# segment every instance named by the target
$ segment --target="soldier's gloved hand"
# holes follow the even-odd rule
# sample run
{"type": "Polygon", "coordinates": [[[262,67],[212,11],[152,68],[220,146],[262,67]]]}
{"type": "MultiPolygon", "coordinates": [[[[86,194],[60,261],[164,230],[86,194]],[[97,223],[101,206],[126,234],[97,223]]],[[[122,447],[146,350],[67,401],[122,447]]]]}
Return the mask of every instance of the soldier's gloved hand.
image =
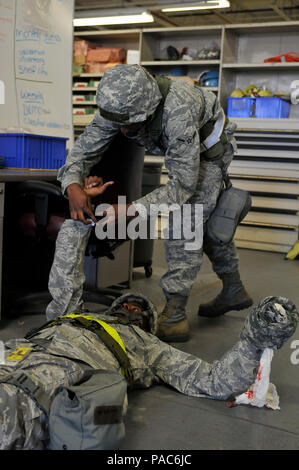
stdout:
{"type": "Polygon", "coordinates": [[[86,195],[92,198],[104,193],[106,189],[114,183],[113,181],[105,182],[107,183],[103,184],[103,179],[102,177],[94,176],[89,176],[91,177],[86,177],[84,180],[84,188],[83,188],[86,195]]]}
{"type": "Polygon", "coordinates": [[[87,225],[92,223],[91,220],[86,219],[86,215],[88,216],[96,223],[97,221],[93,212],[91,204],[91,199],[80,186],[80,185],[76,183],[69,185],[66,191],[69,199],[70,214],[72,219],[81,221],[87,225]]]}

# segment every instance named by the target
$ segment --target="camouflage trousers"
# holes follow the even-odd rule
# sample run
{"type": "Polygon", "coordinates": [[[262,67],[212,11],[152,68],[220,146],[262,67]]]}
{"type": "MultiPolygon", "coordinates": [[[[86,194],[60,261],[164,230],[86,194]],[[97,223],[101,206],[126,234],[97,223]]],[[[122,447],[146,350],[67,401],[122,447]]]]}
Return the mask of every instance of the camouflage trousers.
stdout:
{"type": "MultiPolygon", "coordinates": [[[[234,242],[220,246],[206,239],[205,234],[206,223],[216,206],[219,195],[223,185],[223,178],[222,171],[227,169],[233,157],[233,148],[231,143],[223,158],[224,168],[222,169],[218,164],[205,161],[201,162],[198,183],[195,193],[188,202],[191,206],[191,231],[194,232],[196,222],[194,217],[196,204],[202,204],[203,208],[203,244],[198,249],[192,250],[185,249],[186,238],[175,239],[173,235],[172,218],[169,219],[169,238],[165,240],[165,250],[168,270],[161,279],[160,284],[165,293],[176,293],[188,297],[194,281],[200,269],[203,258],[203,251],[207,255],[212,264],[214,272],[219,276],[222,274],[233,272],[238,270],[238,257],[234,242]]],[[[182,225],[181,234],[185,233],[182,225]]],[[[183,224],[183,216],[181,219],[183,224]]]]}
{"type": "Polygon", "coordinates": [[[83,286],[85,281],[84,268],[84,257],[89,237],[92,229],[90,225],[86,225],[82,222],[70,219],[67,219],[62,225],[57,238],[54,259],[50,273],[48,287],[53,299],[47,307],[46,314],[48,321],[62,315],[72,313],[82,305],[83,286]]]}

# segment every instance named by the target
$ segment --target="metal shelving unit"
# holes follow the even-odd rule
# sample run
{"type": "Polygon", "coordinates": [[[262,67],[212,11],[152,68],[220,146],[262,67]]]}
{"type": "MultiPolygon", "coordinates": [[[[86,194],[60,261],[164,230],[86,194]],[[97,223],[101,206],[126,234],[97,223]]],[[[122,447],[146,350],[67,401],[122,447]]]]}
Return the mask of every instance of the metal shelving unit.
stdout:
{"type": "Polygon", "coordinates": [[[212,65],[218,65],[220,64],[220,60],[194,60],[190,61],[184,60],[162,61],[155,60],[153,61],[141,61],[140,64],[145,67],[150,66],[155,66],[159,67],[164,66],[170,67],[177,66],[185,66],[183,67],[190,65],[191,66],[197,65],[201,66],[212,65]]]}
{"type": "MultiPolygon", "coordinates": [[[[93,42],[103,47],[121,47],[127,49],[140,50],[141,33],[141,29],[133,29],[131,30],[97,31],[86,31],[74,32],[74,39],[81,39],[93,42]]],[[[97,110],[95,98],[97,87],[93,86],[75,86],[76,83],[81,82],[89,84],[92,81],[99,81],[103,75],[103,73],[81,73],[73,75],[73,85],[72,89],[73,93],[73,107],[77,107],[81,109],[77,112],[81,113],[83,108],[83,102],[75,102],[75,95],[88,93],[89,96],[94,95],[94,101],[84,100],[84,105],[89,108],[93,108],[95,112],[97,110]]],[[[93,120],[93,114],[73,114],[73,123],[75,127],[75,136],[78,136],[78,127],[86,126],[93,120]]]]}

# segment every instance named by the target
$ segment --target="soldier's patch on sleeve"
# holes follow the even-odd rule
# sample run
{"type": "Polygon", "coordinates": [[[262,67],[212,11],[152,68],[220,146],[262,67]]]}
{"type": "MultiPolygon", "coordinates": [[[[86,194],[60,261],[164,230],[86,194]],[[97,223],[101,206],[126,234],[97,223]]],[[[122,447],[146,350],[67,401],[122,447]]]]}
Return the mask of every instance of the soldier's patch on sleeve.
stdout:
{"type": "Polygon", "coordinates": [[[194,132],[192,136],[191,134],[185,136],[179,137],[178,136],[177,141],[183,144],[189,145],[193,143],[196,132],[194,132]]]}
{"type": "Polygon", "coordinates": [[[95,425],[116,424],[121,422],[122,420],[122,407],[120,406],[97,406],[94,410],[94,423],[95,425]]]}
{"type": "Polygon", "coordinates": [[[19,361],[25,358],[31,352],[33,348],[31,347],[17,347],[16,349],[11,352],[9,356],[6,357],[6,361],[19,361]]]}

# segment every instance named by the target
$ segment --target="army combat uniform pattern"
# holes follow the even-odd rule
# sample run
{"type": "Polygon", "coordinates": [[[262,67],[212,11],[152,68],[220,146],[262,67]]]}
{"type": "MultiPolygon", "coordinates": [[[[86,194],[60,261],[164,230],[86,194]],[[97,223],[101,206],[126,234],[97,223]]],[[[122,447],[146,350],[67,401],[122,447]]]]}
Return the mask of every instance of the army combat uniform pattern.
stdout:
{"type": "MultiPolygon", "coordinates": [[[[195,397],[204,396],[216,399],[226,399],[235,393],[245,392],[254,381],[263,349],[267,347],[274,349],[280,348],[295,331],[298,321],[298,313],[293,303],[285,298],[267,297],[251,312],[247,318],[239,340],[219,361],[215,361],[211,364],[194,356],[178,350],[158,339],[154,334],[157,327],[157,312],[149,300],[146,308],[151,314],[150,333],[132,324],[127,325],[115,323],[114,313],[122,302],[135,300],[145,302],[145,296],[137,294],[126,294],[116,300],[103,314],[95,313],[89,314],[113,326],[120,336],[125,346],[132,370],[134,387],[149,388],[154,382],[169,384],[181,393],[195,397]]],[[[32,347],[31,353],[15,366],[0,365],[0,449],[43,449],[48,445],[49,433],[48,416],[27,393],[10,383],[5,383],[7,375],[22,371],[39,388],[48,395],[50,403],[55,394],[55,390],[60,386],[70,386],[81,380],[87,367],[117,372],[121,375],[121,366],[114,355],[99,338],[95,333],[67,322],[63,322],[48,326],[36,333],[33,339],[9,340],[5,345],[8,352],[17,346],[32,347]]],[[[50,280],[50,289],[53,299],[47,311],[48,319],[54,319],[67,313],[82,312],[83,307],[79,300],[85,276],[79,266],[82,261],[82,254],[89,228],[81,222],[68,220],[62,229],[57,240],[53,271],[53,276],[50,280]],[[68,226],[80,225],[83,230],[77,229],[69,245],[68,252],[64,253],[64,244],[68,226]],[[73,266],[69,270],[68,257],[75,260],[73,266]]]]}
{"type": "MultiPolygon", "coordinates": [[[[216,121],[220,118],[222,110],[218,101],[213,93],[191,85],[181,80],[173,80],[164,103],[156,81],[141,66],[116,66],[105,73],[97,92],[97,102],[99,109],[92,121],[78,139],[68,157],[65,165],[60,169],[58,179],[61,182],[63,193],[71,183],[83,184],[84,177],[88,176],[92,166],[98,162],[118,132],[120,126],[119,121],[124,125],[146,121],[145,125],[131,138],[146,149],[151,154],[164,156],[169,178],[166,185],[133,202],[143,205],[149,213],[150,204],[177,204],[181,205],[186,204],[203,204],[203,222],[205,223],[215,208],[218,197],[223,186],[223,176],[233,157],[236,146],[233,135],[236,125],[230,122],[224,130],[228,141],[223,158],[213,162],[201,159],[200,129],[209,121],[216,121]],[[153,130],[154,113],[163,101],[163,110],[161,127],[162,131],[158,136],[153,130]]],[[[161,278],[161,286],[165,292],[188,296],[202,262],[202,248],[190,251],[185,249],[185,240],[170,238],[165,241],[168,272],[161,278]]],[[[238,257],[233,242],[219,247],[210,241],[204,244],[204,249],[212,263],[214,271],[219,275],[238,270],[238,257]]]]}

